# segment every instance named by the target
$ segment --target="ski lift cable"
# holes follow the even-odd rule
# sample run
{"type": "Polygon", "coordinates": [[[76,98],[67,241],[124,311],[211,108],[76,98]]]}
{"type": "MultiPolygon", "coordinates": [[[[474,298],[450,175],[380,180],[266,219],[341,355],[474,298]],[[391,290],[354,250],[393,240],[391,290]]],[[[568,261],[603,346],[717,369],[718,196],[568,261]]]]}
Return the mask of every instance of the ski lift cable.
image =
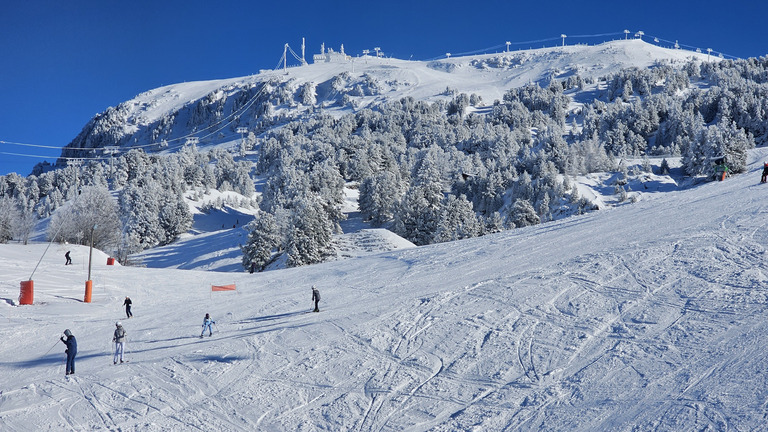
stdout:
{"type": "Polygon", "coordinates": [[[610,33],[593,34],[589,35],[568,35],[567,38],[578,38],[597,37],[614,36],[624,34],[623,32],[614,32],[610,33]]]}
{"type": "Polygon", "coordinates": [[[470,55],[493,50],[500,48],[505,46],[507,44],[500,44],[494,46],[468,52],[458,53],[452,55],[459,56],[470,55]]]}
{"type": "MultiPolygon", "coordinates": [[[[205,135],[198,137],[204,139],[216,134],[230,125],[240,116],[228,116],[232,119],[225,123],[219,128],[205,135]]],[[[256,101],[256,97],[255,97],[241,107],[240,111],[244,111],[251,107],[256,101]]],[[[204,131],[209,129],[214,126],[221,124],[226,118],[203,130],[204,131]]],[[[179,145],[177,146],[167,148],[173,150],[183,147],[183,145],[179,145]]],[[[264,87],[263,85],[262,87],[256,95],[257,96],[263,91],[264,87]]]]}
{"type": "MultiPolygon", "coordinates": [[[[195,132],[194,134],[189,134],[182,137],[170,140],[166,140],[166,143],[178,141],[194,137],[199,138],[207,138],[219,132],[231,124],[245,111],[255,104],[258,98],[264,90],[266,86],[262,86],[257,93],[237,110],[228,116],[205,128],[195,132]],[[203,136],[197,135],[201,132],[207,131],[219,125],[229,119],[232,119],[225,123],[219,128],[208,134],[203,136]]],[[[162,143],[157,142],[139,146],[134,146],[124,149],[124,151],[128,151],[134,149],[155,146],[162,143]]],[[[174,150],[182,148],[188,143],[185,142],[178,145],[169,146],[163,150],[174,150]]]]}
{"type": "MultiPolygon", "coordinates": [[[[500,48],[506,45],[521,45],[530,44],[560,40],[562,36],[534,40],[514,42],[510,42],[482,49],[472,51],[452,54],[456,56],[460,56],[476,54],[489,51],[500,48]]],[[[572,35],[566,36],[570,39],[575,38],[585,38],[602,37],[624,35],[626,32],[612,32],[610,33],[572,35]]],[[[647,34],[643,36],[654,38],[671,44],[676,44],[689,50],[694,51],[699,47],[681,44],[680,43],[667,40],[647,34]]],[[[719,51],[712,50],[712,52],[729,58],[738,59],[739,57],[729,55],[719,51]]],[[[437,60],[443,58],[443,56],[438,56],[427,60],[430,61],[437,60]]]]}
{"type": "Polygon", "coordinates": [[[5,144],[21,146],[30,147],[44,148],[53,149],[60,149],[63,147],[57,146],[53,146],[41,145],[25,143],[16,142],[0,140],[0,144],[5,144]]]}
{"type": "MultiPolygon", "coordinates": [[[[179,137],[165,140],[166,143],[184,140],[197,136],[201,133],[216,127],[220,124],[230,119],[234,119],[226,124],[229,124],[237,118],[244,112],[253,105],[264,90],[264,85],[244,104],[239,108],[216,122],[198,131],[179,137]]],[[[162,144],[162,140],[161,142],[155,142],[138,146],[133,146],[129,148],[139,148],[150,147],[162,144]]]]}
{"type": "Polygon", "coordinates": [[[75,160],[79,159],[82,160],[107,160],[110,158],[102,156],[96,157],[67,157],[44,155],[31,154],[27,154],[8,152],[4,152],[0,151],[0,154],[5,155],[27,157],[43,159],[49,159],[56,158],[54,159],[75,160]]]}
{"type": "MultiPolygon", "coordinates": [[[[214,135],[220,132],[233,123],[234,123],[238,116],[234,116],[231,120],[223,124],[221,123],[227,119],[223,119],[207,128],[202,130],[208,130],[215,126],[222,125],[217,129],[212,131],[206,135],[198,136],[196,137],[204,139],[214,135]]],[[[185,143],[168,147],[163,150],[176,150],[181,148],[185,146],[186,142],[185,143]]],[[[251,107],[257,100],[253,99],[248,103],[243,105],[242,109],[244,110],[251,107]]],[[[136,148],[135,146],[130,148],[136,148]]]]}
{"type": "MultiPolygon", "coordinates": [[[[239,117],[242,113],[253,105],[264,90],[264,85],[259,90],[259,91],[236,111],[213,124],[192,134],[189,134],[181,137],[165,140],[166,143],[184,140],[202,132],[206,131],[217,126],[223,122],[233,117],[239,117]]],[[[0,140],[0,144],[5,144],[29,147],[68,150],[101,150],[104,148],[78,147],[68,147],[50,146],[35,144],[0,140]]],[[[126,152],[132,149],[136,149],[156,146],[164,143],[161,141],[142,145],[132,146],[126,149],[118,149],[116,153],[126,152]]],[[[40,155],[6,152],[0,152],[0,154],[30,157],[45,159],[53,157],[40,155]]],[[[106,160],[110,157],[86,157],[81,159],[96,160],[106,160]]],[[[69,160],[76,159],[76,157],[52,156],[59,159],[69,160]]],[[[223,129],[223,126],[211,134],[205,135],[207,137],[223,129]]],[[[231,124],[234,120],[227,122],[225,126],[231,124]]],[[[171,148],[181,148],[183,145],[171,148]]]]}
{"type": "Polygon", "coordinates": [[[287,47],[290,52],[294,57],[296,60],[301,62],[302,60],[293,50],[289,45],[288,47],[287,47]]]}
{"type": "Polygon", "coordinates": [[[274,68],[272,69],[274,70],[278,70],[283,62],[285,58],[285,53],[283,53],[278,61],[278,62],[274,68]]]}
{"type": "MultiPolygon", "coordinates": [[[[508,44],[505,43],[482,49],[472,51],[453,54],[453,55],[458,56],[470,55],[490,51],[495,49],[502,48],[508,44]]],[[[535,40],[524,41],[514,42],[509,42],[509,45],[518,45],[538,43],[559,40],[561,39],[561,35],[557,37],[553,37],[535,40]]],[[[613,36],[623,34],[623,32],[614,32],[612,33],[607,33],[588,35],[579,35],[567,36],[570,38],[579,38],[594,37],[613,36]]],[[[430,60],[434,60],[442,58],[442,56],[436,57],[430,60]]]]}

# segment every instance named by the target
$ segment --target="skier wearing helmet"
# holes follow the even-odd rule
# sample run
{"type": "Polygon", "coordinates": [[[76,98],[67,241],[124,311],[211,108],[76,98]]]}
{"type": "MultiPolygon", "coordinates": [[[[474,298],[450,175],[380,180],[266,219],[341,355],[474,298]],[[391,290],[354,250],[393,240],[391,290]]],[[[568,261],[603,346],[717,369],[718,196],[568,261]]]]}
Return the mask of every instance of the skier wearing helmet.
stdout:
{"type": "Polygon", "coordinates": [[[113,341],[115,344],[115,351],[114,355],[113,364],[117,364],[119,358],[120,363],[123,363],[124,344],[126,332],[122,326],[121,322],[117,321],[116,324],[116,328],[114,332],[113,341]]]}
{"type": "Polygon", "coordinates": [[[206,328],[209,332],[209,336],[212,336],[212,324],[215,324],[215,321],[213,321],[208,313],[206,313],[203,323],[203,328],[200,337],[202,338],[206,330],[206,328]]]}
{"type": "Polygon", "coordinates": [[[66,367],[66,371],[65,375],[75,374],[75,357],[77,353],[77,344],[76,340],[74,336],[68,328],[64,332],[66,339],[62,336],[60,339],[67,347],[65,351],[67,355],[66,367]]]}

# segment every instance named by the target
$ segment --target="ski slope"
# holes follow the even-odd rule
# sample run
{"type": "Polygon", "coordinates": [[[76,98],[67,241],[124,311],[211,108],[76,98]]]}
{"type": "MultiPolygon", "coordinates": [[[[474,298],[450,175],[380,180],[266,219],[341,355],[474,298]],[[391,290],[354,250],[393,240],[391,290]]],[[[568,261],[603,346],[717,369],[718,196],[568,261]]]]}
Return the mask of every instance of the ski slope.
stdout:
{"type": "Polygon", "coordinates": [[[368,431],[534,430],[611,431],[762,430],[768,420],[768,317],[766,201],[768,186],[758,184],[765,149],[753,150],[748,174],[682,191],[648,195],[638,202],[546,224],[463,241],[380,253],[313,266],[254,274],[107,266],[105,254],[94,252],[92,304],[82,303],[87,269],[88,248],[52,245],[35,273],[35,305],[15,307],[20,281],[28,279],[47,245],[0,245],[0,341],[0,430],[243,431],[261,430],[296,431],[333,430],[368,431]],[[66,327],[79,339],[76,375],[64,377],[64,345],[56,341],[66,327]],[[111,338],[116,320],[122,320],[127,333],[127,364],[112,365],[111,338]],[[198,338],[205,312],[216,321],[213,337],[198,338]],[[310,313],[312,284],[322,293],[321,313],[310,313]],[[125,321],[121,304],[126,295],[132,298],[134,318],[125,321]],[[236,292],[211,292],[211,285],[234,284],[236,292]],[[63,253],[71,248],[74,265],[64,267],[63,253]]]}

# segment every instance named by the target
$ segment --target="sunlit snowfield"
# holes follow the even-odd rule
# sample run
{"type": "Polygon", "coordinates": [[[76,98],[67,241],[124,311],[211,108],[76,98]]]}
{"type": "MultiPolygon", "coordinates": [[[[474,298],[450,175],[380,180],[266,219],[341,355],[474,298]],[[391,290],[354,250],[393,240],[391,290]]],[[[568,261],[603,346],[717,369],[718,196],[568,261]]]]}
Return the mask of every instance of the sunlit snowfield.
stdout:
{"type": "Polygon", "coordinates": [[[762,149],[752,153],[749,173],[684,191],[649,196],[635,204],[471,240],[408,249],[313,266],[254,274],[107,266],[104,253],[93,254],[94,302],[82,303],[89,249],[51,245],[35,275],[35,305],[15,307],[21,281],[28,279],[47,245],[0,245],[0,312],[0,430],[363,430],[760,430],[767,422],[768,319],[765,254],[768,186],[758,184],[762,149]],[[63,329],[70,328],[79,341],[76,375],[64,377],[64,345],[57,341],[63,329]],[[111,338],[116,320],[122,320],[128,333],[127,364],[112,365],[111,338]],[[216,322],[213,336],[199,339],[203,314],[210,313],[216,322]],[[321,313],[310,313],[312,284],[322,291],[321,313]],[[126,294],[134,300],[134,318],[125,321],[121,304],[126,294]],[[236,284],[235,292],[211,292],[211,285],[236,284]],[[64,267],[64,249],[73,249],[74,265],[64,267]]]}

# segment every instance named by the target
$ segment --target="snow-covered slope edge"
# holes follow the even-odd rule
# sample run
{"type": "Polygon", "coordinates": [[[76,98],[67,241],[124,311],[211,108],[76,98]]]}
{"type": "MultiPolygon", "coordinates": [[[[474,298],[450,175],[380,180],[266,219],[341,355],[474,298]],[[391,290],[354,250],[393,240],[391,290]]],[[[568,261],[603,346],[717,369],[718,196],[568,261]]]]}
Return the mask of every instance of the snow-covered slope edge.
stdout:
{"type": "Polygon", "coordinates": [[[0,360],[0,425],[4,431],[59,429],[181,430],[186,429],[245,430],[760,430],[766,416],[768,359],[762,347],[768,343],[766,274],[765,186],[758,184],[759,166],[754,162],[746,175],[684,191],[656,195],[632,205],[484,237],[254,275],[105,266],[102,262],[94,266],[94,303],[82,303],[85,248],[76,249],[74,266],[63,267],[59,250],[47,253],[36,276],[36,306],[11,307],[21,281],[28,277],[45,246],[0,245],[2,316],[0,360]],[[134,318],[126,321],[130,363],[113,367],[109,343],[125,294],[134,300],[134,318]],[[80,350],[76,376],[63,378],[63,346],[56,339],[65,327],[79,338],[80,350]],[[198,339],[201,318],[208,311],[217,322],[213,338],[198,339]],[[310,313],[310,285],[317,285],[322,293],[321,313],[310,313]],[[236,292],[211,292],[210,284],[237,284],[236,292]]]}

